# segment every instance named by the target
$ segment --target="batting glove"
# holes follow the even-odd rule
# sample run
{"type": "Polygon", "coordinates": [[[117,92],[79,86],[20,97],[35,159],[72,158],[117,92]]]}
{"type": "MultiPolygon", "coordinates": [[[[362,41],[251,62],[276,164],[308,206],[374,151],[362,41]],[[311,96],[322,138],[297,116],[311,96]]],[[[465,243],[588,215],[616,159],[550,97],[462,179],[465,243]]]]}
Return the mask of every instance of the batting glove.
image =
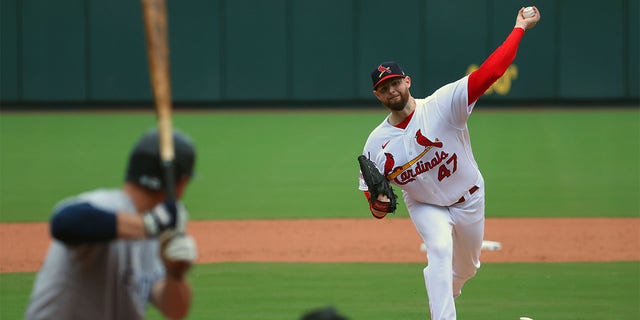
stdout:
{"type": "Polygon", "coordinates": [[[178,233],[171,231],[165,231],[159,237],[161,244],[160,250],[163,263],[168,276],[178,280],[183,279],[185,275],[193,263],[197,258],[197,248],[195,240],[189,235],[182,233],[178,233]]]}
{"type": "Polygon", "coordinates": [[[143,218],[146,234],[151,237],[157,236],[162,232],[168,229],[174,230],[178,232],[184,232],[186,228],[186,223],[188,218],[188,214],[186,209],[182,203],[169,200],[166,201],[158,205],[148,212],[143,215],[143,218]]]}

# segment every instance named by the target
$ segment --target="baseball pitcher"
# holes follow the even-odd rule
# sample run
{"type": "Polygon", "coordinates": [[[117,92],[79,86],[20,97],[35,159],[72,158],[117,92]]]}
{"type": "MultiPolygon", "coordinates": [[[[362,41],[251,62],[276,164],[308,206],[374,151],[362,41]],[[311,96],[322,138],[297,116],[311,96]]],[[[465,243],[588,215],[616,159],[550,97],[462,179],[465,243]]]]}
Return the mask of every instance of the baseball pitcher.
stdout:
{"type": "Polygon", "coordinates": [[[410,93],[411,79],[396,62],[384,62],[375,67],[371,74],[374,96],[391,112],[370,134],[359,159],[360,169],[359,189],[365,192],[370,210],[374,217],[381,219],[396,209],[396,198],[393,188],[400,189],[414,226],[426,245],[428,264],[423,270],[429,305],[432,320],[449,320],[456,319],[455,299],[461,294],[464,283],[473,277],[480,266],[480,255],[484,232],[485,214],[484,181],[473,155],[467,121],[478,99],[505,71],[515,58],[519,44],[526,30],[535,26],[540,19],[540,12],[534,7],[533,16],[525,17],[523,7],[518,11],[515,26],[506,39],[484,62],[476,71],[440,88],[426,98],[416,99],[410,93]]]}

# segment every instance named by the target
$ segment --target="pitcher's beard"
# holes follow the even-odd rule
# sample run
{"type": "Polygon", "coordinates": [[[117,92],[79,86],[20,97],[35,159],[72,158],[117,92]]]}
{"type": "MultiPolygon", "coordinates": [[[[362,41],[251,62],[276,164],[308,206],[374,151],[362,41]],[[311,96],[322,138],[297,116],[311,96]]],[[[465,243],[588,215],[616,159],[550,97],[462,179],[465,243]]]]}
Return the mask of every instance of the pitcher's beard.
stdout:
{"type": "Polygon", "coordinates": [[[393,111],[400,111],[404,109],[407,104],[409,99],[409,95],[407,94],[406,96],[402,95],[400,95],[400,99],[396,102],[387,102],[386,107],[393,111]]]}

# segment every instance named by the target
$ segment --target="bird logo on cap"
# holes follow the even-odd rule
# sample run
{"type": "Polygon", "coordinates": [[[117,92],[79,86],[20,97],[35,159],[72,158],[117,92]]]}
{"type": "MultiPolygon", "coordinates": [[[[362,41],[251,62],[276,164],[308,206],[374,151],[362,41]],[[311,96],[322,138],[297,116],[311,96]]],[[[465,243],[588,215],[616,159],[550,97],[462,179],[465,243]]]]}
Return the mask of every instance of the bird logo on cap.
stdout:
{"type": "Polygon", "coordinates": [[[382,78],[382,77],[384,73],[388,73],[391,74],[392,72],[391,68],[389,67],[384,67],[383,65],[379,65],[377,69],[380,73],[378,77],[378,78],[382,78]]]}

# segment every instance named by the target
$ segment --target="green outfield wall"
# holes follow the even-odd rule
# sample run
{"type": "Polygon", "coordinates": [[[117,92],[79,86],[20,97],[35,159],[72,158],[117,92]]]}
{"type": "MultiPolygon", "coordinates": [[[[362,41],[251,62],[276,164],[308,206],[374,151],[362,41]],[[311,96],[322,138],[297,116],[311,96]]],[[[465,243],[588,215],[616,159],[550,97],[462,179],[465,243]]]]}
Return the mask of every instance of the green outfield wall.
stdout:
{"type": "MultiPolygon", "coordinates": [[[[628,101],[636,105],[640,96],[639,0],[543,0],[537,1],[479,0],[449,1],[399,0],[394,2],[375,0],[336,0],[314,1],[292,0],[168,0],[173,98],[178,103],[209,104],[271,102],[282,104],[312,102],[354,102],[371,100],[369,72],[378,63],[385,60],[398,60],[413,79],[412,93],[417,96],[425,96],[444,83],[454,80],[475,69],[504,39],[514,24],[516,11],[520,6],[535,5],[542,11],[542,20],[522,41],[517,58],[505,75],[487,94],[484,101],[628,101]]],[[[151,100],[140,1],[122,0],[1,0],[0,44],[1,72],[0,100],[3,104],[96,103],[127,104],[148,102],[151,100]]]]}

